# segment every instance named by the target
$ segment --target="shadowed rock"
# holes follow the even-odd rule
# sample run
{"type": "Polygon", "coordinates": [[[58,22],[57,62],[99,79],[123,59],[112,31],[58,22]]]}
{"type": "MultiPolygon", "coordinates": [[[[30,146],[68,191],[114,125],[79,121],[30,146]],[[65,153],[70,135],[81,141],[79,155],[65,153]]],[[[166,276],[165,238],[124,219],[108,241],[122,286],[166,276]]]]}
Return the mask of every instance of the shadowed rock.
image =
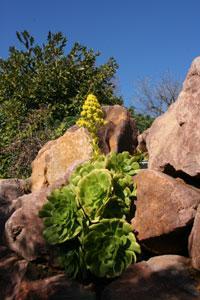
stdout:
{"type": "Polygon", "coordinates": [[[137,192],[136,211],[135,216],[132,220],[133,229],[138,233],[137,237],[142,244],[152,252],[164,254],[170,253],[175,254],[185,250],[187,252],[187,241],[196,212],[198,206],[200,202],[200,193],[199,189],[190,186],[186,184],[181,180],[175,179],[167,175],[157,171],[149,170],[141,170],[134,180],[137,186],[137,192]]]}
{"type": "Polygon", "coordinates": [[[191,234],[190,234],[188,247],[190,256],[192,259],[192,263],[193,267],[200,270],[200,207],[199,205],[195,218],[191,234]]]}
{"type": "MultiPolygon", "coordinates": [[[[200,121],[199,123],[200,115],[200,57],[197,57],[193,62],[183,85],[183,88],[176,102],[170,106],[166,113],[165,113],[156,119],[148,131],[143,134],[143,138],[139,138],[144,142],[145,139],[149,155],[149,168],[166,172],[165,167],[170,166],[177,172],[181,172],[195,178],[199,183],[200,187],[200,121]]],[[[195,184],[197,187],[197,182],[195,184]]]]}
{"type": "Polygon", "coordinates": [[[152,258],[150,260],[141,262],[130,266],[121,276],[106,287],[102,295],[102,300],[119,300],[123,299],[140,300],[192,300],[196,300],[200,299],[199,287],[200,279],[199,273],[195,273],[192,269],[190,262],[190,260],[184,257],[173,255],[165,255],[152,258]]]}

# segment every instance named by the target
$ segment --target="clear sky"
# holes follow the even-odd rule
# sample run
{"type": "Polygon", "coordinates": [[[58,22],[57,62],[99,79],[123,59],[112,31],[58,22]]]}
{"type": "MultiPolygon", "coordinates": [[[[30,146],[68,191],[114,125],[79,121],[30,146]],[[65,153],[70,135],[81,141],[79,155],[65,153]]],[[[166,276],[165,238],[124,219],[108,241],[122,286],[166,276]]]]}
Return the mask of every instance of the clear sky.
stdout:
{"type": "Polygon", "coordinates": [[[35,37],[37,42],[43,42],[45,39],[49,30],[53,32],[61,31],[67,36],[69,43],[69,48],[76,41],[101,52],[100,64],[104,62],[111,56],[115,58],[119,65],[119,69],[117,73],[119,85],[119,91],[123,96],[127,105],[132,103],[135,81],[144,76],[150,76],[157,79],[161,73],[170,70],[174,75],[182,80],[185,76],[192,60],[200,54],[200,0],[80,0],[0,0],[0,57],[6,57],[8,53],[8,47],[17,43],[15,32],[18,31],[27,30],[35,37]]]}

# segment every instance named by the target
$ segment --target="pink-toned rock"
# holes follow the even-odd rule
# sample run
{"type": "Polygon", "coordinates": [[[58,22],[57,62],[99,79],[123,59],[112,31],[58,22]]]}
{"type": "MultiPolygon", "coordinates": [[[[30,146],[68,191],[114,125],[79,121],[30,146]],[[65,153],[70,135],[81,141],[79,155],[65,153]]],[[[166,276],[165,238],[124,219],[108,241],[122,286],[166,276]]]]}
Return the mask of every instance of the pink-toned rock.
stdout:
{"type": "Polygon", "coordinates": [[[13,211],[12,204],[13,200],[23,195],[28,192],[28,180],[10,179],[1,179],[0,182],[0,244],[4,243],[3,242],[3,235],[5,223],[12,213],[13,211]]]}
{"type": "Polygon", "coordinates": [[[136,149],[137,145],[137,141],[138,131],[135,121],[132,119],[130,114],[127,109],[122,106],[118,105],[112,106],[103,106],[103,110],[105,114],[106,125],[103,126],[99,131],[100,147],[105,154],[109,153],[110,151],[117,152],[129,151],[130,153],[134,153],[136,149]]]}
{"type": "Polygon", "coordinates": [[[27,260],[34,260],[39,256],[47,254],[46,244],[44,240],[42,235],[43,225],[43,221],[39,218],[38,213],[41,208],[46,201],[47,197],[49,193],[49,189],[43,189],[41,190],[21,197],[16,200],[13,204],[15,211],[8,220],[5,225],[5,237],[8,247],[19,255],[23,257],[27,260]]]}
{"type": "Polygon", "coordinates": [[[176,102],[170,106],[167,112],[162,115],[155,120],[150,128],[146,137],[144,137],[149,155],[149,168],[155,170],[166,171],[170,167],[172,173],[181,172],[186,174],[189,176],[196,177],[198,182],[195,183],[196,186],[200,186],[200,121],[199,123],[200,115],[200,57],[197,57],[193,62],[183,85],[183,88],[176,102]]]}
{"type": "Polygon", "coordinates": [[[26,271],[27,265],[29,263],[24,260],[21,260],[16,256],[12,254],[7,256],[0,259],[0,299],[5,300],[19,300],[21,299],[16,297],[19,289],[19,287],[26,271]]]}
{"type": "Polygon", "coordinates": [[[198,206],[200,202],[200,190],[186,184],[181,180],[175,179],[167,175],[157,171],[151,170],[141,170],[134,180],[137,186],[137,192],[136,211],[135,216],[132,220],[133,229],[138,233],[138,239],[144,246],[153,252],[164,254],[170,253],[175,254],[187,249],[187,241],[196,212],[198,206]]]}
{"type": "Polygon", "coordinates": [[[108,285],[103,292],[102,297],[103,300],[122,300],[120,299],[143,300],[199,300],[200,298],[199,286],[200,282],[199,275],[192,268],[189,259],[175,255],[164,255],[162,256],[154,257],[147,261],[143,261],[130,266],[120,277],[108,285]]]}
{"type": "Polygon", "coordinates": [[[86,129],[74,126],[68,130],[64,135],[57,139],[53,141],[48,142],[39,152],[36,158],[32,164],[32,173],[31,177],[32,187],[32,191],[36,191],[53,184],[60,178],[64,176],[69,168],[75,163],[90,159],[92,154],[91,140],[88,133],[86,129]]]}
{"type": "Polygon", "coordinates": [[[189,240],[188,248],[190,256],[192,260],[192,263],[193,267],[199,270],[200,270],[200,206],[199,206],[196,214],[192,230],[190,235],[189,240]]]}
{"type": "Polygon", "coordinates": [[[38,280],[30,281],[24,280],[21,284],[20,288],[17,294],[17,299],[24,300],[28,299],[47,300],[51,299],[54,300],[62,300],[64,299],[77,300],[81,299],[94,300],[96,299],[95,292],[91,290],[86,288],[77,282],[68,280],[63,273],[58,275],[50,276],[46,278],[38,280]]]}
{"type": "Polygon", "coordinates": [[[15,179],[0,179],[0,197],[1,201],[2,199],[7,202],[10,202],[15,199],[23,195],[28,192],[29,192],[29,180],[15,179]]]}

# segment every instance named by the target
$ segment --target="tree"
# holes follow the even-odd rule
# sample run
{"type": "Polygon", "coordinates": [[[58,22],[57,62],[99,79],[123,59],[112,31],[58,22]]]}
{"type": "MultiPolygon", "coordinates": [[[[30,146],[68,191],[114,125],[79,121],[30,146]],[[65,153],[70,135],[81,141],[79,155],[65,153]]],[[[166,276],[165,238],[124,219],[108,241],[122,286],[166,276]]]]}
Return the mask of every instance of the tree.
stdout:
{"type": "Polygon", "coordinates": [[[22,177],[30,175],[30,165],[35,156],[44,143],[63,134],[63,133],[75,120],[81,109],[82,104],[88,93],[93,93],[98,97],[100,104],[122,104],[122,98],[115,95],[115,85],[113,79],[118,67],[115,60],[111,58],[104,64],[97,66],[96,60],[100,53],[79,44],[75,43],[70,51],[66,55],[65,50],[67,44],[67,40],[61,32],[55,33],[48,32],[47,41],[42,45],[36,44],[34,38],[26,31],[22,32],[17,32],[17,37],[20,44],[20,50],[10,46],[8,59],[0,59],[0,159],[1,163],[0,170],[0,177],[22,177]]]}
{"type": "Polygon", "coordinates": [[[175,102],[181,89],[181,84],[179,80],[175,79],[170,72],[165,72],[167,73],[162,74],[160,78],[157,82],[153,82],[148,78],[144,78],[140,80],[136,83],[136,86],[134,98],[134,106],[137,110],[153,117],[157,117],[166,111],[169,106],[174,102],[175,102]]]}
{"type": "Polygon", "coordinates": [[[136,122],[137,127],[139,131],[139,133],[141,133],[150,127],[154,120],[154,118],[152,116],[142,113],[137,112],[135,108],[132,105],[129,109],[130,112],[132,117],[133,117],[136,122]]]}

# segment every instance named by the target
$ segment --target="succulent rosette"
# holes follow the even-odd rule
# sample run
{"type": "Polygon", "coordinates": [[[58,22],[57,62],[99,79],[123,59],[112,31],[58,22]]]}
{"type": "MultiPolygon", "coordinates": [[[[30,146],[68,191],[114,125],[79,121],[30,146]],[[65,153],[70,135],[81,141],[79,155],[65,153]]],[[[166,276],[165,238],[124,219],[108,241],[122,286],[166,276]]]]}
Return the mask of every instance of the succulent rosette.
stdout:
{"type": "MultiPolygon", "coordinates": [[[[69,183],[65,186],[52,192],[47,201],[40,212],[40,217],[44,219],[44,229],[43,233],[44,237],[49,244],[56,245],[58,250],[61,264],[64,268],[68,276],[74,278],[86,278],[89,272],[98,277],[106,277],[110,278],[118,276],[132,263],[136,261],[136,254],[140,252],[140,248],[132,231],[132,227],[126,221],[133,217],[134,211],[134,201],[136,193],[136,188],[133,183],[132,176],[138,172],[141,155],[136,156],[132,156],[127,152],[121,153],[111,153],[107,156],[103,155],[97,155],[90,160],[78,166],[69,179],[69,183]]],[[[91,104],[95,99],[90,99],[91,104]]]]}
{"type": "Polygon", "coordinates": [[[82,224],[84,220],[82,211],[78,209],[75,198],[75,194],[69,185],[64,187],[53,191],[51,195],[48,198],[48,202],[44,205],[42,209],[39,213],[39,217],[44,218],[44,224],[45,228],[43,232],[44,237],[48,243],[53,245],[63,243],[75,237],[79,234],[82,229],[82,224]]]}
{"type": "Polygon", "coordinates": [[[136,261],[136,253],[140,253],[140,247],[136,240],[134,235],[132,232],[132,226],[125,221],[121,219],[103,219],[97,224],[91,225],[89,228],[89,232],[84,236],[83,241],[83,247],[85,254],[85,260],[86,268],[93,274],[99,277],[105,277],[110,278],[118,276],[128,267],[131,263],[136,261]]]}
{"type": "Polygon", "coordinates": [[[109,171],[105,169],[98,169],[92,171],[81,179],[78,184],[78,200],[82,208],[92,223],[93,222],[98,221],[100,217],[105,205],[109,200],[109,197],[112,191],[112,177],[109,171]]]}

